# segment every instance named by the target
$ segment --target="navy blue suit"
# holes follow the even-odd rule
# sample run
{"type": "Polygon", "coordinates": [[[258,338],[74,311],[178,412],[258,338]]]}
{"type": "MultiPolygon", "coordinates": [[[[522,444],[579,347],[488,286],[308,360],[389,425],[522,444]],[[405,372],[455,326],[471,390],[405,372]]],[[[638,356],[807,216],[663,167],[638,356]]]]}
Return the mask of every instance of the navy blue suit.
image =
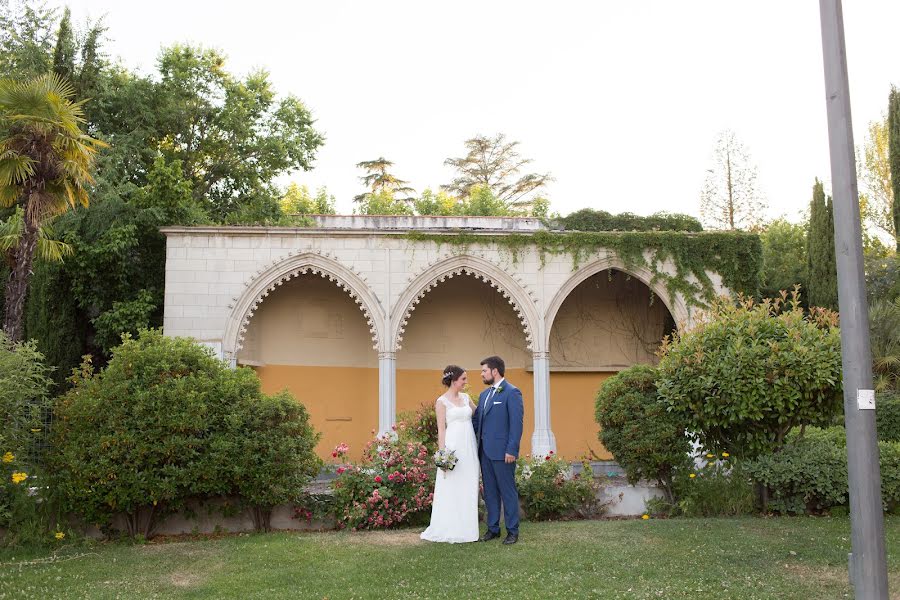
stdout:
{"type": "Polygon", "coordinates": [[[518,459],[521,436],[523,431],[524,405],[521,391],[504,379],[496,392],[491,395],[491,386],[479,395],[479,402],[473,415],[473,424],[479,444],[479,454],[487,515],[488,530],[499,534],[499,516],[502,502],[507,533],[518,534],[519,520],[519,503],[515,480],[516,463],[505,464],[505,455],[510,454],[518,459]]]}

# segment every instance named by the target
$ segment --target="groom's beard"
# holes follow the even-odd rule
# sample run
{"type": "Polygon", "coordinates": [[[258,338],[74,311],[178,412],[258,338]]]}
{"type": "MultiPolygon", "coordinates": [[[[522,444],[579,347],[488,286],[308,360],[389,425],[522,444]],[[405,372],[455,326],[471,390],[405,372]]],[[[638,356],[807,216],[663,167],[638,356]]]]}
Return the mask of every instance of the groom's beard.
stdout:
{"type": "Polygon", "coordinates": [[[483,383],[486,385],[493,385],[495,381],[493,377],[488,378],[484,378],[483,376],[483,383]]]}

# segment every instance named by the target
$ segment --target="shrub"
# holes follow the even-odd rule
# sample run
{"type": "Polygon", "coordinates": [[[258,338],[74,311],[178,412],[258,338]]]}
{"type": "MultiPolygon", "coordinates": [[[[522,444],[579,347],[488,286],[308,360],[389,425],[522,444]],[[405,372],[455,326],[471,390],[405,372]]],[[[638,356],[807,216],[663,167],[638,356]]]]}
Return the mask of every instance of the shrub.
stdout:
{"type": "Polygon", "coordinates": [[[883,394],[878,394],[876,409],[876,423],[879,440],[894,442],[900,442],[900,394],[896,393],[885,393],[883,394]]]}
{"type": "MultiPolygon", "coordinates": [[[[819,513],[848,503],[847,455],[845,430],[839,426],[823,430],[813,428],[807,429],[802,437],[796,432],[792,432],[785,447],[778,452],[762,456],[747,464],[747,471],[754,479],[767,486],[770,492],[769,509],[781,513],[819,513]]],[[[879,446],[883,504],[887,510],[895,510],[900,502],[900,443],[881,441],[879,446]]]]}
{"type": "Polygon", "coordinates": [[[438,446],[438,435],[437,420],[434,403],[430,404],[422,404],[417,410],[403,413],[399,417],[395,428],[401,440],[406,441],[411,441],[425,445],[430,456],[436,451],[438,446]]]}
{"type": "Polygon", "coordinates": [[[188,339],[164,337],[158,330],[144,331],[135,339],[124,335],[122,345],[115,349],[106,370],[95,374],[88,362],[73,379],[74,388],[58,402],[54,427],[54,482],[70,510],[93,524],[108,525],[116,513],[124,513],[129,535],[150,537],[161,517],[184,509],[188,500],[237,495],[254,507],[258,527],[267,528],[266,512],[272,505],[298,496],[319,465],[311,449],[318,438],[309,425],[305,409],[284,393],[272,398],[262,395],[256,375],[249,369],[230,370],[208,350],[188,339]]]}
{"type": "Polygon", "coordinates": [[[876,389],[880,391],[893,391],[900,392],[900,297],[892,301],[878,300],[869,307],[869,324],[871,349],[876,389]]]}
{"type": "Polygon", "coordinates": [[[44,366],[44,356],[37,350],[34,342],[24,342],[14,343],[0,330],[0,454],[8,452],[18,456],[22,460],[28,458],[33,459],[43,435],[43,424],[50,405],[48,395],[51,384],[50,369],[44,366]]]}
{"type": "Polygon", "coordinates": [[[819,308],[807,317],[799,307],[799,295],[795,292],[790,299],[782,292],[782,298],[758,303],[743,299],[736,305],[720,297],[693,330],[675,333],[672,340],[665,340],[660,351],[658,391],[673,412],[682,415],[704,448],[716,453],[727,450],[738,458],[751,458],[782,446],[785,436],[794,426],[827,424],[841,405],[841,368],[840,339],[836,314],[819,308]]]}
{"type": "Polygon", "coordinates": [[[551,452],[548,456],[523,457],[518,460],[516,474],[516,483],[526,518],[530,520],[546,520],[574,515],[585,517],[596,515],[599,509],[597,499],[598,487],[595,483],[590,464],[585,462],[580,473],[574,474],[570,463],[551,452]]]}
{"type": "Polygon", "coordinates": [[[233,439],[238,439],[239,453],[233,457],[236,487],[235,492],[250,509],[257,530],[270,530],[271,509],[280,504],[298,502],[306,497],[303,491],[307,483],[319,473],[322,463],[314,452],[319,436],[310,424],[307,410],[290,393],[283,391],[272,396],[261,395],[253,401],[239,403],[233,414],[240,426],[233,434],[233,439]]]}
{"type": "Polygon", "coordinates": [[[658,397],[655,382],[657,371],[652,366],[638,365],[621,372],[604,382],[597,395],[596,404],[596,419],[600,426],[599,439],[624,470],[629,482],[633,485],[642,479],[655,480],[664,491],[669,502],[674,502],[672,482],[676,471],[689,465],[690,442],[685,433],[686,419],[677,414],[667,411],[667,407],[658,397]]]}
{"type": "MultiPolygon", "coordinates": [[[[339,527],[353,530],[389,528],[412,522],[419,517],[428,515],[432,502],[435,468],[431,465],[427,448],[423,444],[410,441],[401,441],[390,435],[382,435],[366,444],[360,463],[339,467],[332,483],[335,513],[339,527]]],[[[342,445],[334,450],[341,457],[346,451],[346,446],[342,445]]]]}
{"type": "Polygon", "coordinates": [[[590,231],[670,231],[699,232],[703,230],[702,225],[695,217],[683,214],[659,212],[649,216],[641,216],[626,212],[615,215],[605,211],[586,208],[572,213],[559,219],[559,223],[567,230],[590,231]]]}
{"type": "Polygon", "coordinates": [[[14,343],[0,330],[0,529],[6,530],[4,543],[9,544],[46,542],[51,520],[47,502],[44,502],[45,490],[40,472],[43,461],[42,450],[50,403],[48,392],[51,386],[50,371],[44,364],[44,357],[37,350],[34,342],[14,343]]]}

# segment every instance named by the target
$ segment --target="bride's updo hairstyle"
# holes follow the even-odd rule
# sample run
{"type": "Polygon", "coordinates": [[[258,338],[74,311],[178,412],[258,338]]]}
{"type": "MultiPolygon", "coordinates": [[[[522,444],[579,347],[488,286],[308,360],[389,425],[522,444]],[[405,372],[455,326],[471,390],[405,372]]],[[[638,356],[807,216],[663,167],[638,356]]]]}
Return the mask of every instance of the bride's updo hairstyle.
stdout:
{"type": "Polygon", "coordinates": [[[449,365],[444,369],[442,377],[442,383],[444,386],[449,388],[452,382],[456,381],[465,371],[465,370],[460,367],[456,365],[449,365]]]}

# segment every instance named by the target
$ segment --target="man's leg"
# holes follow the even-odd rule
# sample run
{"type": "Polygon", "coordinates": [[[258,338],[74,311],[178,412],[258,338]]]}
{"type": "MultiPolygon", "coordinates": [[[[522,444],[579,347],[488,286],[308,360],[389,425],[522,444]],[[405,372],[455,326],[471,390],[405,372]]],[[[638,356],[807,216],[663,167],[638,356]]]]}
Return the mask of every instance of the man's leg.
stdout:
{"type": "Polygon", "coordinates": [[[501,497],[499,488],[492,461],[481,450],[480,455],[480,460],[482,471],[483,494],[487,511],[487,527],[489,531],[495,534],[499,534],[500,526],[499,522],[500,516],[500,507],[501,497]]]}
{"type": "Polygon", "coordinates": [[[516,463],[506,463],[502,461],[496,461],[494,470],[497,480],[500,494],[502,498],[505,525],[508,534],[513,534],[518,535],[519,523],[519,502],[518,495],[515,483],[515,477],[516,463]]]}

